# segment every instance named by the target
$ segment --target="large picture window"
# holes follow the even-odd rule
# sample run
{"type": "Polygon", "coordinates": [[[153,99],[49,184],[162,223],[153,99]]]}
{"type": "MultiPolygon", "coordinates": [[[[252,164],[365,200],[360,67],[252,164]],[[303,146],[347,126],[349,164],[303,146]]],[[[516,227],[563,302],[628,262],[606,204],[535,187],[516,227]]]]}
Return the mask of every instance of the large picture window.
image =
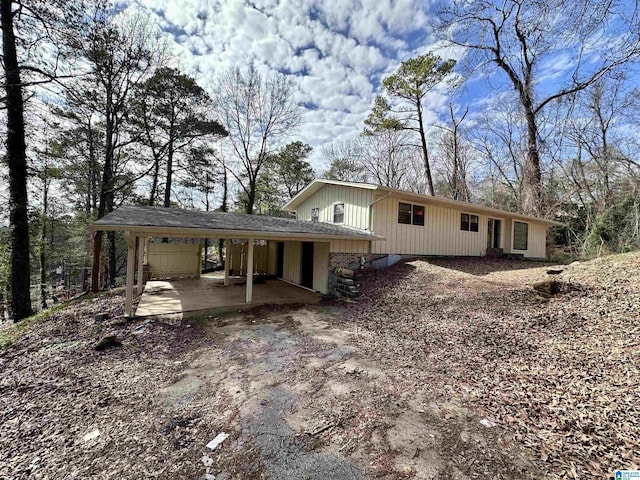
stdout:
{"type": "Polygon", "coordinates": [[[460,229],[464,231],[477,232],[479,231],[479,217],[476,215],[464,213],[461,213],[461,218],[460,229]]]}
{"type": "Polygon", "coordinates": [[[425,207],[421,205],[399,202],[398,213],[398,223],[411,225],[424,226],[425,222],[425,207]]]}
{"type": "Polygon", "coordinates": [[[514,221],[513,250],[528,250],[528,224],[522,222],[514,221]]]}
{"type": "Polygon", "coordinates": [[[333,209],[333,223],[344,223],[344,203],[335,203],[333,209]]]}

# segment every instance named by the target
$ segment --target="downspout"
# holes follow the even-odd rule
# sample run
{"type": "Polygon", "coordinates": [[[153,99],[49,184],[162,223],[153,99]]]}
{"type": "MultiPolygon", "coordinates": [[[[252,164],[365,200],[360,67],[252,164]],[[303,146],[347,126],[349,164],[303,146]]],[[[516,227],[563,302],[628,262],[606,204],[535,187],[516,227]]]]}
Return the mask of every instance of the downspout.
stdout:
{"type": "Polygon", "coordinates": [[[368,230],[372,232],[372,224],[373,206],[377,203],[390,197],[391,193],[390,191],[387,191],[386,195],[385,195],[377,200],[376,200],[369,205],[369,207],[368,230]]]}

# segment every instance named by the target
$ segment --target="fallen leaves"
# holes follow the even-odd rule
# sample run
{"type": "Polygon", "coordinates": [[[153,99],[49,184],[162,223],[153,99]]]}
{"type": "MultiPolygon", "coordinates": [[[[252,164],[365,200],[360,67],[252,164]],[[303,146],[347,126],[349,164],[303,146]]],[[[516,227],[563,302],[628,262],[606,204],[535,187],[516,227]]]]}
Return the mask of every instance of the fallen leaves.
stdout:
{"type": "Polygon", "coordinates": [[[590,262],[573,264],[554,276],[549,300],[541,299],[530,286],[547,279],[546,268],[534,263],[477,259],[418,261],[398,265],[362,280],[361,299],[345,311],[341,322],[354,325],[362,338],[361,348],[387,365],[402,365],[411,360],[417,380],[428,386],[433,395],[441,398],[460,397],[471,407],[511,429],[516,439],[532,450],[549,472],[550,478],[571,478],[606,477],[616,468],[636,469],[640,463],[640,451],[637,440],[640,434],[640,366],[636,360],[640,338],[640,253],[607,257],[590,262]]]}

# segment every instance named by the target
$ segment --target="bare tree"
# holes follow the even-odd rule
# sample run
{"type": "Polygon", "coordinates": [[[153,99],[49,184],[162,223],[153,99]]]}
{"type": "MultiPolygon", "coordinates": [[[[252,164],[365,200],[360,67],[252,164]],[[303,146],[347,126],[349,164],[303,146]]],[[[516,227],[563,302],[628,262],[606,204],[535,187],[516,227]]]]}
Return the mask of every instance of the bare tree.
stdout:
{"type": "Polygon", "coordinates": [[[522,189],[519,208],[526,213],[543,214],[543,191],[539,138],[541,113],[550,102],[558,101],[575,94],[596,82],[605,74],[637,58],[640,52],[640,41],[637,2],[580,0],[569,5],[561,2],[526,0],[510,0],[498,3],[487,0],[470,1],[454,0],[451,6],[442,7],[439,13],[442,30],[452,44],[465,47],[470,51],[470,60],[478,65],[495,65],[504,73],[515,90],[526,121],[527,150],[522,173],[522,189]],[[572,70],[566,82],[558,87],[542,80],[542,65],[558,52],[572,49],[572,70]],[[594,56],[596,46],[600,46],[599,56],[594,56]],[[606,40],[606,47],[601,46],[606,40]]]}
{"type": "Polygon", "coordinates": [[[281,74],[265,78],[256,70],[255,66],[251,65],[244,71],[237,69],[228,72],[221,77],[215,86],[214,101],[218,115],[229,133],[228,140],[237,163],[237,168],[230,168],[229,172],[239,183],[246,196],[246,213],[253,214],[256,197],[256,186],[261,172],[269,155],[284,143],[301,121],[301,108],[295,100],[292,84],[281,74]]]}
{"type": "Polygon", "coordinates": [[[443,159],[446,163],[445,173],[447,186],[447,195],[456,200],[470,202],[470,192],[468,187],[466,174],[469,161],[469,149],[461,135],[460,126],[468,113],[468,106],[460,117],[456,119],[454,111],[453,104],[449,102],[449,109],[451,124],[438,126],[443,130],[440,137],[440,149],[443,159]]]}
{"type": "Polygon", "coordinates": [[[357,140],[348,140],[339,143],[328,145],[323,148],[323,154],[329,165],[328,169],[321,175],[325,178],[335,180],[357,182],[366,182],[371,180],[369,174],[363,166],[360,161],[362,155],[361,150],[361,143],[357,140]]]}
{"type": "Polygon", "coordinates": [[[359,138],[360,148],[359,162],[375,182],[381,185],[398,189],[406,189],[408,178],[412,172],[412,159],[420,156],[420,151],[411,143],[410,134],[406,130],[382,129],[377,131],[364,134],[359,138]]]}

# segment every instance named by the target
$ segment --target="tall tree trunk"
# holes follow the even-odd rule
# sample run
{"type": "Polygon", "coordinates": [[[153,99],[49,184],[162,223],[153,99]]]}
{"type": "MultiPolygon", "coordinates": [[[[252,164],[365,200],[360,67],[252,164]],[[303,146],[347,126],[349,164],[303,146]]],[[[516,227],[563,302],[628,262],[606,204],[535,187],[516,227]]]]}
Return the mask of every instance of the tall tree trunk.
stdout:
{"type": "Polygon", "coordinates": [[[423,159],[427,181],[427,185],[431,196],[435,196],[435,193],[429,159],[428,150],[426,139],[426,134],[424,128],[423,121],[423,117],[422,106],[419,98],[416,103],[418,116],[419,134],[420,134],[421,146],[423,155],[423,159]]]}
{"type": "Polygon", "coordinates": [[[171,140],[168,146],[167,164],[166,181],[166,185],[164,195],[164,200],[163,207],[170,207],[171,193],[172,184],[173,164],[173,158],[174,154],[173,141],[171,140]]]}
{"type": "Polygon", "coordinates": [[[48,193],[49,187],[47,165],[45,161],[45,164],[43,174],[43,212],[42,225],[40,239],[40,286],[41,306],[43,310],[47,308],[46,297],[47,267],[46,264],[46,248],[47,232],[48,210],[48,193]]]}
{"type": "Polygon", "coordinates": [[[537,141],[537,125],[531,102],[524,102],[525,115],[527,123],[527,141],[528,147],[522,174],[521,198],[520,200],[521,210],[523,213],[536,216],[542,213],[543,198],[541,185],[542,179],[538,146],[537,141]]]}
{"type": "Polygon", "coordinates": [[[149,199],[148,206],[154,206],[155,201],[157,193],[158,185],[159,168],[160,168],[159,160],[156,157],[154,160],[154,167],[153,171],[152,184],[149,199]]]}
{"type": "Polygon", "coordinates": [[[31,303],[30,290],[29,234],[27,209],[28,205],[27,186],[27,171],[23,93],[17,56],[12,7],[12,0],[1,0],[0,9],[0,24],[2,28],[3,46],[3,59],[5,78],[7,127],[6,142],[6,154],[9,170],[10,217],[11,233],[11,302],[14,321],[22,320],[33,313],[31,303]]]}
{"type": "MultiPolygon", "coordinates": [[[[220,212],[228,212],[228,207],[227,203],[228,201],[228,176],[225,164],[223,162],[223,189],[222,200],[220,208],[220,212]]],[[[219,259],[222,263],[224,258],[224,262],[226,262],[226,258],[227,257],[223,257],[223,252],[225,245],[224,239],[218,239],[218,249],[219,259]]]]}

